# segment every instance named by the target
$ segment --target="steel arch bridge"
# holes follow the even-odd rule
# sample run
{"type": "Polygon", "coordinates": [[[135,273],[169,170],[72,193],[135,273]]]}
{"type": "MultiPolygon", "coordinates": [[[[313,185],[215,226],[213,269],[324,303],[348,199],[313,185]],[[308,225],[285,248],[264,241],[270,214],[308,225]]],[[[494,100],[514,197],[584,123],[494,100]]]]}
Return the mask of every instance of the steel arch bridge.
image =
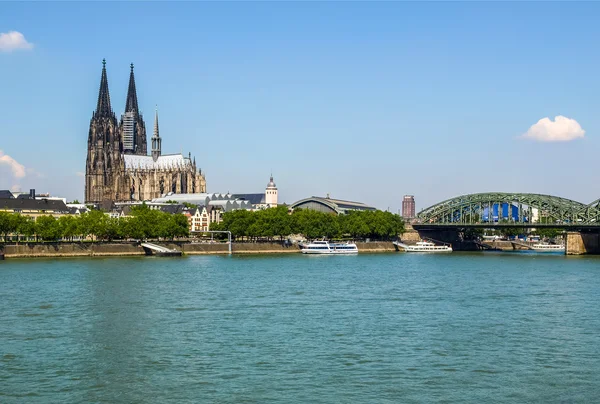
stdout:
{"type": "Polygon", "coordinates": [[[463,195],[443,201],[421,211],[417,216],[417,222],[412,226],[416,228],[435,227],[539,227],[572,228],[576,229],[589,228],[600,229],[600,199],[587,205],[573,200],[549,195],[524,193],[505,193],[495,192],[463,195]]]}

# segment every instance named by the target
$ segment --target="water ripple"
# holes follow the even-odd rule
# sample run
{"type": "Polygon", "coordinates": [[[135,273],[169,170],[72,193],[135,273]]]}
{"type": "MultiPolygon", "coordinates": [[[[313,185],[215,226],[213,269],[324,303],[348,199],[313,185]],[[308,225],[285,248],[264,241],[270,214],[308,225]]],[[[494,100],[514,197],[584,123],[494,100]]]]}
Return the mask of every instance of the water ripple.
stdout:
{"type": "Polygon", "coordinates": [[[197,402],[295,402],[318,403],[359,402],[395,403],[445,402],[449,403],[514,402],[596,402],[600,364],[600,294],[599,260],[594,258],[570,259],[511,255],[455,254],[444,256],[412,256],[408,254],[369,255],[315,260],[300,256],[238,257],[194,257],[172,260],[133,258],[4,261],[0,265],[0,311],[4,317],[0,329],[0,403],[91,402],[130,403],[197,402]]]}

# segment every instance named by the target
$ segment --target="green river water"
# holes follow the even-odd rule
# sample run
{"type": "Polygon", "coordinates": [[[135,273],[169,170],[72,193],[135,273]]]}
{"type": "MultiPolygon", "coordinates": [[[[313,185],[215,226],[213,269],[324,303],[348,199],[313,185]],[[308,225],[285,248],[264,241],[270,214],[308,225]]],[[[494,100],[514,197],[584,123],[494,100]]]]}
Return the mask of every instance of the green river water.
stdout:
{"type": "Polygon", "coordinates": [[[124,258],[8,260],[0,263],[0,403],[363,403],[501,403],[550,402],[583,403],[600,401],[600,259],[593,257],[568,257],[550,254],[489,253],[423,255],[394,253],[351,256],[203,256],[176,258],[124,258]]]}

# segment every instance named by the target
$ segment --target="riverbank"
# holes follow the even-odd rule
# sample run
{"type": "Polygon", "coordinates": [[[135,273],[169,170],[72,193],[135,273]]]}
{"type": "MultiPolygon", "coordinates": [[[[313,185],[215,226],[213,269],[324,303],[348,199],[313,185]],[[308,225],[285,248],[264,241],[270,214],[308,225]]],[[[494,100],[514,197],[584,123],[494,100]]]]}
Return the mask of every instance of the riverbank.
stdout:
{"type": "MultiPolygon", "coordinates": [[[[139,243],[131,242],[121,242],[105,243],[100,243],[25,243],[0,246],[0,255],[4,255],[5,259],[17,258],[58,257],[95,257],[118,256],[143,256],[148,254],[139,243]]],[[[232,243],[232,254],[265,254],[300,253],[299,247],[295,245],[287,245],[283,243],[271,242],[267,243],[232,243]]],[[[179,242],[158,242],[159,245],[182,251],[184,255],[202,255],[229,254],[229,247],[227,243],[209,243],[179,242]]],[[[360,252],[370,253],[395,252],[394,245],[390,242],[357,242],[357,246],[360,252]]]]}

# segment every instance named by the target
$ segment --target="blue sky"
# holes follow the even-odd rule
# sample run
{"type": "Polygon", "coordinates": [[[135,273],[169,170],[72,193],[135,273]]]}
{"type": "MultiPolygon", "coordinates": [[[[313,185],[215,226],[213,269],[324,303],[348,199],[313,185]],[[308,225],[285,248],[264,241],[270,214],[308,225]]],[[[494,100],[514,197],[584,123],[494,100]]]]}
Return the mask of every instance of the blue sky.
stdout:
{"type": "Polygon", "coordinates": [[[370,3],[264,2],[174,3],[151,2],[107,3],[0,3],[0,33],[19,32],[33,47],[0,52],[0,164],[0,189],[17,186],[82,200],[83,178],[89,122],[97,98],[102,58],[106,58],[112,106],[119,117],[124,107],[130,62],[134,62],[139,102],[151,134],[154,106],[158,103],[164,152],[192,152],[206,175],[208,192],[262,192],[272,169],[282,200],[289,203],[307,196],[329,194],[335,198],[357,200],[397,212],[404,194],[415,194],[418,210],[458,194],[493,191],[546,193],[588,202],[600,197],[600,189],[596,186],[600,123],[599,77],[600,3],[506,3],[472,2],[370,3]],[[583,131],[572,141],[550,142],[520,137],[541,119],[560,115],[577,121],[583,131]],[[25,175],[15,176],[6,156],[25,166],[25,175]]]}

